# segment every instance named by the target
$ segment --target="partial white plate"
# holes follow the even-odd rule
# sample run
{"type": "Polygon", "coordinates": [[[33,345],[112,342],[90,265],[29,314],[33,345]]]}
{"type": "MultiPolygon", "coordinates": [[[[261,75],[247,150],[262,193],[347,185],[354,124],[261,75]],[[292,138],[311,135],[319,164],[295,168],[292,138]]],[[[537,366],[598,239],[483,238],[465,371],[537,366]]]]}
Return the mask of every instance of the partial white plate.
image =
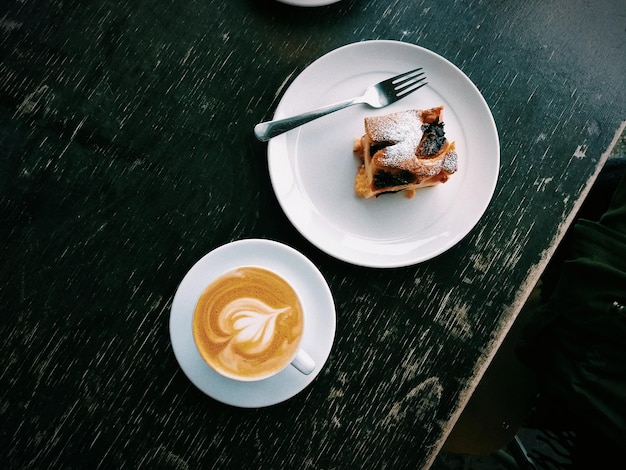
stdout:
{"type": "Polygon", "coordinates": [[[331,4],[339,2],[341,0],[278,0],[279,2],[291,5],[298,6],[322,6],[331,4]]]}
{"type": "Polygon", "coordinates": [[[489,204],[497,183],[500,155],[498,134],[493,117],[481,93],[465,74],[446,59],[422,47],[402,42],[377,40],[351,44],[332,51],[313,62],[289,86],[277,107],[274,118],[282,118],[361,94],[367,86],[402,72],[422,66],[428,79],[428,85],[386,108],[373,109],[365,105],[357,105],[324,117],[272,139],[267,146],[271,181],[281,207],[297,230],[318,248],[339,259],[357,265],[381,268],[407,266],[433,258],[458,243],[477,223],[489,204]],[[366,116],[381,115],[413,108],[423,109],[444,104],[443,116],[447,138],[455,141],[459,160],[459,170],[445,184],[420,190],[412,200],[400,193],[383,195],[373,200],[358,198],[354,192],[354,180],[359,162],[352,152],[353,140],[364,133],[363,120],[366,116]]]}
{"type": "Polygon", "coordinates": [[[184,277],[174,297],[170,318],[170,333],[173,352],[183,371],[194,385],[211,397],[226,404],[246,408],[269,406],[291,398],[312,382],[322,369],[330,353],[334,339],[336,324],[336,316],[331,291],[319,270],[303,255],[292,248],[278,242],[261,239],[247,239],[233,242],[218,248],[201,258],[184,277]],[[192,318],[198,298],[209,283],[223,273],[237,267],[250,265],[266,267],[284,277],[299,294],[303,307],[307,312],[305,329],[301,344],[316,363],[316,369],[309,375],[305,375],[290,366],[271,378],[255,382],[240,382],[223,377],[212,370],[202,359],[194,343],[192,329],[192,318]]]}

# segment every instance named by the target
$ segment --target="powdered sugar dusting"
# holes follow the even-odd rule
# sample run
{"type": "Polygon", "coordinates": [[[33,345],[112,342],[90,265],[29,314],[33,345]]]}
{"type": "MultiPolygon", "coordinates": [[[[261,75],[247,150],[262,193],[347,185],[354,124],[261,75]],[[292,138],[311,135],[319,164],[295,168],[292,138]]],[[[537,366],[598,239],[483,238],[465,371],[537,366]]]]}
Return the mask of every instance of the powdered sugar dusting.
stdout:
{"type": "Polygon", "coordinates": [[[404,161],[414,158],[415,152],[420,142],[423,133],[422,128],[422,124],[418,110],[409,110],[401,112],[395,113],[384,116],[366,118],[366,128],[370,134],[370,138],[375,142],[383,142],[391,144],[385,148],[383,163],[390,166],[397,166],[404,161]]]}
{"type": "Polygon", "coordinates": [[[421,135],[421,127],[422,123],[419,114],[418,110],[408,110],[406,111],[380,116],[366,118],[366,126],[373,140],[377,142],[399,142],[407,139],[407,136],[417,133],[421,135]]]}
{"type": "Polygon", "coordinates": [[[442,166],[443,170],[449,173],[455,173],[458,167],[458,156],[456,151],[451,151],[446,154],[444,161],[442,166]]]}

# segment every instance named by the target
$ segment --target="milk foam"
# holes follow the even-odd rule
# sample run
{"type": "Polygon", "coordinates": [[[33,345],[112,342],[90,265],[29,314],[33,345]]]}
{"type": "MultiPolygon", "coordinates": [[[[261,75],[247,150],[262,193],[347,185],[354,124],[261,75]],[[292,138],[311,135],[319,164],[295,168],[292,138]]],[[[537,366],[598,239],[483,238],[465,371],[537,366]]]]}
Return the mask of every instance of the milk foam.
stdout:
{"type": "Polygon", "coordinates": [[[221,329],[230,336],[229,342],[250,354],[263,354],[271,346],[276,332],[276,323],[279,316],[284,313],[290,311],[289,307],[274,309],[259,299],[251,298],[240,298],[231,302],[220,312],[218,317],[221,329]]]}

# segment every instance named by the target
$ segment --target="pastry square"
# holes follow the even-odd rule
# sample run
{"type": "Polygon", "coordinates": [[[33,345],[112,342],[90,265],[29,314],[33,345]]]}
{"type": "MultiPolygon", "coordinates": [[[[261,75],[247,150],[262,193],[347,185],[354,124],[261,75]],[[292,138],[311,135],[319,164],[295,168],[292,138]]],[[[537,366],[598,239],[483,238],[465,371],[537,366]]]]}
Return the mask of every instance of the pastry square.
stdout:
{"type": "Polygon", "coordinates": [[[365,134],[354,141],[354,152],[361,160],[355,181],[355,191],[358,196],[366,198],[376,197],[383,193],[404,191],[408,197],[413,197],[417,189],[445,183],[451,175],[457,171],[457,155],[454,142],[448,141],[445,135],[442,117],[443,106],[424,110],[409,110],[376,117],[369,117],[364,120],[365,134]]]}

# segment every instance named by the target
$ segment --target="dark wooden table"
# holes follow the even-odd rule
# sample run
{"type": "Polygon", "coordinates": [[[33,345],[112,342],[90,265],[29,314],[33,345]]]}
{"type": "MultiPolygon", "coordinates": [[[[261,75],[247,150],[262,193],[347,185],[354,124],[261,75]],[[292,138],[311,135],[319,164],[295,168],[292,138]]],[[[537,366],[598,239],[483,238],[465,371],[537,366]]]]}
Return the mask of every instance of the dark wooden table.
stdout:
{"type": "Polygon", "coordinates": [[[0,8],[0,371],[0,467],[7,468],[424,468],[430,465],[590,187],[625,116],[626,3],[619,0],[502,1],[346,0],[326,7],[299,8],[261,0],[122,1],[116,0],[45,2],[30,0],[5,0],[0,8]],[[404,268],[374,269],[352,266],[322,253],[293,228],[277,203],[268,176],[265,145],[253,139],[253,124],[272,115],[286,84],[317,58],[338,47],[366,39],[392,39],[423,46],[454,62],[480,89],[495,118],[501,141],[500,177],[490,206],[476,227],[456,246],[430,261],[404,268]],[[256,410],[222,405],[193,386],[181,370],[171,349],[168,325],[173,296],[183,276],[198,259],[216,247],[241,238],[269,238],[297,248],[320,268],[333,293],[337,314],[336,340],[325,368],[307,389],[281,404],[256,410]]]}

